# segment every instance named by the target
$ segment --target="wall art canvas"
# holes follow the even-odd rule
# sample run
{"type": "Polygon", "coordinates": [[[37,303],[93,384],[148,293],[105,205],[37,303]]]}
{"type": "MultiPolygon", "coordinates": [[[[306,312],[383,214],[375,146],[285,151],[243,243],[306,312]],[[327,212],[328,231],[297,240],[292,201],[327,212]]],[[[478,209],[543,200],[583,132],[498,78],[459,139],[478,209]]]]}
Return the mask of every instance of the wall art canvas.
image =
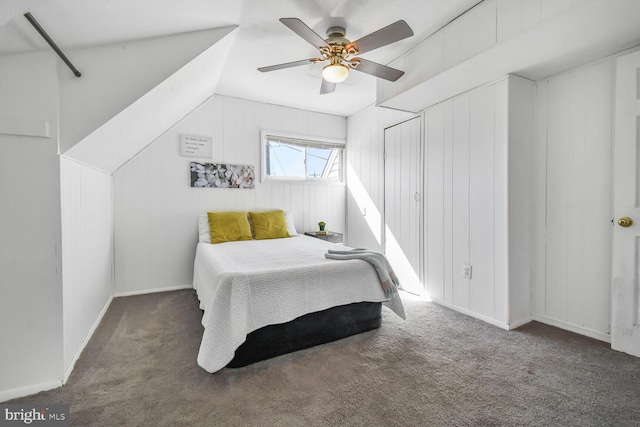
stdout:
{"type": "Polygon", "coordinates": [[[254,165],[235,165],[212,163],[204,163],[190,162],[191,180],[191,187],[210,188],[238,188],[253,189],[255,185],[254,165]]]}

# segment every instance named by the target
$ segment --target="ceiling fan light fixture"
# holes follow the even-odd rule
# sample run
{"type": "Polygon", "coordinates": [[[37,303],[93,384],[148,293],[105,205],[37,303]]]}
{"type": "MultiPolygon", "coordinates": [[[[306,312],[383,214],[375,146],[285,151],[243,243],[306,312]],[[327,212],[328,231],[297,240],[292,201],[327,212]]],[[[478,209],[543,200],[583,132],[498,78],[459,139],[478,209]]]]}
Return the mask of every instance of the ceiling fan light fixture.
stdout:
{"type": "Polygon", "coordinates": [[[315,64],[328,61],[322,72],[323,77],[320,94],[327,94],[334,91],[337,83],[345,81],[349,75],[350,68],[366,74],[394,82],[402,76],[405,72],[355,56],[394,43],[414,35],[413,31],[404,20],[400,20],[365,36],[353,42],[345,38],[346,32],[344,27],[330,27],[327,32],[327,36],[325,40],[298,18],[280,18],[280,22],[317,49],[319,50],[320,57],[257,68],[261,73],[309,64],[315,64]]]}
{"type": "Polygon", "coordinates": [[[330,64],[325,66],[322,72],[322,75],[325,80],[331,83],[340,83],[344,81],[348,77],[349,73],[349,69],[345,65],[339,64],[330,64]]]}

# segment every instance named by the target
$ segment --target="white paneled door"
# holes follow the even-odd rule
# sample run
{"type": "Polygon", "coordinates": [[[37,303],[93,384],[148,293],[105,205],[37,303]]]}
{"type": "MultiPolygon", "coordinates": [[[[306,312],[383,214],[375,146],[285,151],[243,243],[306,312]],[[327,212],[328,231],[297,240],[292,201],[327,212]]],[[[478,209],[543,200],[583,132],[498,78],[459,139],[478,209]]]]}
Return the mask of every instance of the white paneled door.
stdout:
{"type": "Polygon", "coordinates": [[[420,195],[421,169],[420,165],[421,153],[420,147],[421,135],[420,116],[385,129],[384,140],[385,159],[384,164],[384,245],[385,253],[399,279],[404,290],[419,295],[424,293],[420,280],[420,195]]]}
{"type": "Polygon", "coordinates": [[[617,60],[616,85],[614,177],[614,210],[613,257],[612,322],[611,337],[613,349],[625,352],[640,357],[640,173],[640,51],[621,57],[617,60]]]}

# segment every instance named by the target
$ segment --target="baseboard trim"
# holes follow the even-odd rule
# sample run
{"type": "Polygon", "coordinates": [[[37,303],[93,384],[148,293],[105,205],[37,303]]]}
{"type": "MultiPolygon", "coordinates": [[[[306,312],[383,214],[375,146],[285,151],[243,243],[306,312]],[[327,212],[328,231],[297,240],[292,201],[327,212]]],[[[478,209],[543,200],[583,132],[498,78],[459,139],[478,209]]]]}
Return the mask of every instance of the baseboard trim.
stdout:
{"type": "Polygon", "coordinates": [[[92,337],[95,331],[101,322],[111,303],[113,299],[111,295],[103,308],[99,314],[96,320],[85,337],[74,357],[67,368],[64,377],[62,385],[66,384],[75,366],[75,364],[88,343],[92,337]]]}
{"type": "Polygon", "coordinates": [[[607,334],[587,328],[552,318],[542,315],[533,313],[532,320],[572,332],[592,338],[609,343],[611,343],[611,336],[607,334]]]}
{"type": "Polygon", "coordinates": [[[517,321],[512,322],[509,326],[510,330],[516,329],[534,320],[532,317],[528,317],[517,321]]]}
{"type": "Polygon", "coordinates": [[[170,287],[160,288],[148,289],[144,290],[132,291],[119,293],[115,293],[113,297],[122,297],[145,294],[163,292],[172,291],[186,289],[191,289],[194,287],[190,284],[191,285],[183,285],[170,287]]]}
{"type": "Polygon", "coordinates": [[[458,312],[485,322],[498,327],[505,330],[509,330],[510,329],[509,325],[503,322],[475,312],[459,307],[452,305],[437,299],[432,299],[432,302],[458,312]]]}
{"type": "Polygon", "coordinates": [[[57,380],[55,381],[51,381],[39,384],[32,385],[4,391],[0,391],[0,402],[4,402],[10,400],[53,389],[60,387],[63,385],[61,380],[57,380]]]}

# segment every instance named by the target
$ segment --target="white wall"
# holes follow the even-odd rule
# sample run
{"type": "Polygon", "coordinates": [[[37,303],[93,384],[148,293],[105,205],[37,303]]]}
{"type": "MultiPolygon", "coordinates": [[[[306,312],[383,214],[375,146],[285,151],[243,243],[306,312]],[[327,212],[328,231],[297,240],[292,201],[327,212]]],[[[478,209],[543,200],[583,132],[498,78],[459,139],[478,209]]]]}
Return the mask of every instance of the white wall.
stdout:
{"type": "MultiPolygon", "coordinates": [[[[507,91],[497,86],[487,86],[455,97],[425,111],[425,231],[425,275],[429,294],[449,306],[487,320],[518,325],[528,317],[603,340],[609,341],[610,295],[610,248],[611,214],[610,210],[612,114],[614,59],[607,59],[537,82],[535,113],[526,87],[507,91]],[[496,247],[496,226],[504,223],[504,206],[497,207],[496,195],[508,192],[508,246],[496,247]],[[500,144],[509,140],[508,160],[509,187],[495,187],[496,179],[506,172],[496,168],[499,156],[506,155],[500,144]],[[463,262],[474,266],[472,281],[461,279],[460,268],[463,262]],[[507,250],[510,268],[507,275],[495,250],[507,250]],[[508,123],[503,122],[504,110],[508,105],[508,123]],[[447,171],[444,177],[438,178],[439,171],[447,171]],[[510,283],[505,289],[499,283],[510,283]]],[[[369,158],[375,150],[364,151],[359,142],[384,127],[376,123],[372,111],[363,111],[349,118],[349,135],[365,134],[350,145],[349,159],[369,158]]],[[[349,240],[364,244],[376,242],[360,215],[350,215],[349,240]]],[[[369,199],[379,200],[380,187],[374,187],[369,199]]],[[[381,160],[375,157],[368,162],[378,164],[381,160]]],[[[390,114],[378,108],[381,114],[390,114]]]]}
{"type": "Polygon", "coordinates": [[[508,145],[504,131],[507,127],[507,114],[497,114],[497,110],[504,110],[507,103],[507,82],[503,81],[461,95],[425,110],[425,235],[425,284],[429,296],[434,299],[492,319],[505,320],[504,304],[501,304],[505,280],[504,271],[504,257],[496,256],[506,242],[500,237],[507,222],[494,221],[506,200],[506,178],[502,173],[507,166],[500,164],[508,145]],[[460,273],[463,264],[472,264],[472,279],[463,279],[460,273]]]}
{"type": "MultiPolygon", "coordinates": [[[[222,70],[221,65],[225,61],[234,39],[230,34],[238,27],[232,26],[203,32],[210,36],[215,35],[214,40],[209,40],[210,46],[203,52],[129,105],[123,111],[112,111],[116,115],[65,152],[66,156],[86,165],[111,174],[208,98],[213,95],[222,70]]],[[[144,87],[144,78],[135,85],[144,87]]],[[[177,37],[185,44],[183,35],[177,37]]],[[[99,79],[93,83],[99,84],[99,79]]]]}
{"type": "Polygon", "coordinates": [[[533,83],[513,76],[499,82],[472,90],[429,108],[424,112],[425,144],[424,268],[427,293],[434,300],[503,327],[512,327],[530,320],[531,260],[532,231],[530,225],[532,207],[528,195],[532,194],[527,178],[533,169],[527,150],[532,144],[533,83]],[[462,278],[462,264],[472,265],[472,279],[462,278]]]}
{"type": "Polygon", "coordinates": [[[421,277],[422,264],[421,255],[422,240],[421,236],[422,222],[421,218],[423,201],[422,192],[422,117],[416,117],[384,130],[384,231],[383,240],[384,252],[404,290],[419,295],[424,295],[421,277]]]}
{"type": "Polygon", "coordinates": [[[0,401],[29,394],[61,385],[107,305],[113,292],[112,195],[111,176],[65,159],[62,168],[58,149],[66,150],[88,133],[182,66],[229,31],[220,29],[164,38],[73,51],[74,62],[84,75],[79,79],[74,77],[53,52],[0,56],[0,215],[0,291],[3,296],[0,300],[0,340],[3,344],[0,349],[0,401]],[[167,57],[166,51],[177,51],[167,57]]]}
{"type": "Polygon", "coordinates": [[[384,129],[416,116],[415,114],[370,106],[347,118],[347,137],[347,229],[346,244],[352,247],[361,247],[383,252],[382,243],[384,204],[384,129]]]}
{"type": "Polygon", "coordinates": [[[0,117],[14,118],[33,123],[48,123],[51,137],[47,138],[6,134],[0,127],[0,296],[0,384],[0,401],[61,385],[63,352],[62,339],[62,318],[60,200],[58,144],[58,89],[55,58],[51,55],[41,53],[4,56],[0,61],[0,117]]]}
{"type": "Polygon", "coordinates": [[[61,179],[62,251],[63,279],[63,323],[64,345],[64,366],[66,379],[87,338],[92,334],[113,294],[113,231],[112,208],[112,177],[68,159],[61,157],[61,179]]]}
{"type": "Polygon", "coordinates": [[[285,209],[293,212],[295,224],[299,232],[316,230],[318,221],[324,220],[330,230],[343,232],[345,228],[345,184],[257,182],[255,189],[207,189],[190,187],[189,161],[255,165],[256,176],[260,178],[260,130],[265,129],[335,139],[346,139],[346,118],[215,95],[208,100],[114,173],[115,284],[115,294],[132,293],[191,285],[195,250],[197,239],[197,214],[208,211],[285,209]],[[185,158],[179,155],[179,134],[213,136],[214,152],[212,159],[185,158]]]}
{"type": "MultiPolygon", "coordinates": [[[[506,328],[512,328],[531,319],[531,297],[533,190],[530,179],[534,166],[532,153],[534,122],[534,82],[511,76],[496,83],[475,89],[428,108],[423,114],[424,139],[422,232],[424,285],[429,296],[440,303],[506,328]],[[461,273],[463,264],[471,264],[473,269],[472,279],[463,279],[461,273]]],[[[383,159],[381,150],[383,129],[391,119],[404,120],[414,116],[373,107],[349,118],[348,158],[351,166],[348,184],[348,244],[375,248],[380,235],[378,206],[383,206],[384,188],[380,182],[383,159]],[[362,205],[367,206],[367,216],[361,215],[362,205]],[[370,213],[377,214],[375,220],[370,219],[370,213]]]]}
{"type": "Polygon", "coordinates": [[[536,154],[538,158],[536,231],[537,248],[536,255],[536,281],[534,299],[534,319],[607,341],[609,337],[610,304],[611,174],[615,61],[609,58],[600,62],[576,69],[561,75],[537,82],[537,127],[536,154]]]}
{"type": "Polygon", "coordinates": [[[536,208],[536,173],[541,167],[537,160],[535,147],[536,115],[536,87],[534,83],[511,75],[509,79],[508,121],[508,209],[506,213],[509,226],[507,246],[509,263],[508,268],[508,323],[512,328],[531,320],[535,264],[536,234],[535,222],[536,208]]]}

